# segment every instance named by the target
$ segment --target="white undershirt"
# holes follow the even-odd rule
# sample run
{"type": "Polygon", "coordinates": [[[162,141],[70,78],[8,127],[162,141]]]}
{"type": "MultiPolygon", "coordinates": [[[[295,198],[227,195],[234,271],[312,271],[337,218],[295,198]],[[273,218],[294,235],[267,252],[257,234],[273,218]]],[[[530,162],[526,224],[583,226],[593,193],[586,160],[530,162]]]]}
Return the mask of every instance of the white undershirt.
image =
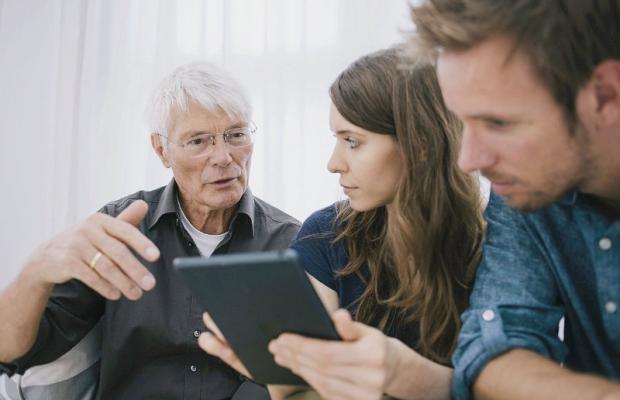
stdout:
{"type": "Polygon", "coordinates": [[[195,243],[202,256],[209,257],[227,234],[227,231],[221,234],[215,235],[208,234],[201,231],[194,227],[186,216],[177,197],[177,203],[182,224],[195,243]]]}

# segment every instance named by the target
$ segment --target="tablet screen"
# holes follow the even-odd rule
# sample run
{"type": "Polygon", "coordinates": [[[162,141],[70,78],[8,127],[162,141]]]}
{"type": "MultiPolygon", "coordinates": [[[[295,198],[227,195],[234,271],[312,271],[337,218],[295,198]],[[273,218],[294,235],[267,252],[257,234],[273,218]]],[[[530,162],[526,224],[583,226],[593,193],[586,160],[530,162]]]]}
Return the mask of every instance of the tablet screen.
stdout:
{"type": "Polygon", "coordinates": [[[178,258],[174,260],[174,267],[182,276],[198,300],[208,312],[255,381],[264,384],[283,384],[298,385],[306,383],[289,370],[277,365],[267,347],[270,341],[285,332],[297,333],[305,336],[331,340],[340,340],[331,319],[310,282],[294,249],[279,251],[218,255],[207,258],[201,257],[178,258]]]}

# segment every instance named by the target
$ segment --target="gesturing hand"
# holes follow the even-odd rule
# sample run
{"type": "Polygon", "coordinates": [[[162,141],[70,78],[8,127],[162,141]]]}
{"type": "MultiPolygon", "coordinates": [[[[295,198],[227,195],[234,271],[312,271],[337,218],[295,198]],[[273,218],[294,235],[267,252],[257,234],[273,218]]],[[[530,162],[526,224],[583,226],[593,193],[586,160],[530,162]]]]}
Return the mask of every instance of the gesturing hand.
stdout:
{"type": "Polygon", "coordinates": [[[62,283],[74,278],[79,280],[106,298],[112,300],[117,300],[123,295],[132,301],[140,298],[144,290],[151,290],[155,285],[155,280],[151,273],[142,265],[130,251],[132,249],[146,260],[155,262],[159,257],[159,249],[135,227],[145,216],[149,208],[144,201],[136,200],[115,218],[101,213],[94,214],[81,223],[57,235],[39,247],[27,262],[23,272],[26,276],[41,284],[53,284],[62,283]]]}

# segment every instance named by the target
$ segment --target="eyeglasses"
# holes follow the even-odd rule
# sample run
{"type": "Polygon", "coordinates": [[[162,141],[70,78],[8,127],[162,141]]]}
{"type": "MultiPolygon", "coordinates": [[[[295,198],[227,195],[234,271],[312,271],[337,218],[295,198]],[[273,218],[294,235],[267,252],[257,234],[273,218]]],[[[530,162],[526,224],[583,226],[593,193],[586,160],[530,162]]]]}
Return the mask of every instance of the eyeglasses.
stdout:
{"type": "Polygon", "coordinates": [[[257,129],[252,122],[248,126],[228,129],[222,133],[216,134],[201,134],[190,137],[180,142],[173,142],[169,140],[168,136],[158,134],[158,136],[165,138],[168,143],[178,148],[185,155],[189,157],[198,157],[210,154],[214,149],[217,142],[216,138],[221,136],[226,144],[235,148],[240,148],[250,146],[253,142],[254,134],[257,129]]]}

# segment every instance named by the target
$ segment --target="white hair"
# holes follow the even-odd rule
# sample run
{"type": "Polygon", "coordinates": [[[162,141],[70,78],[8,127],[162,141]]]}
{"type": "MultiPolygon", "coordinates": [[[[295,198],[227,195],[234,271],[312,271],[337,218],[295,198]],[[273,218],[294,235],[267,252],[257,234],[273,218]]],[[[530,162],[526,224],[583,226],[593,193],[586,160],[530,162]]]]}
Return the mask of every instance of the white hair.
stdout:
{"type": "Polygon", "coordinates": [[[179,67],[163,79],[154,91],[147,109],[147,115],[150,132],[167,136],[171,121],[171,114],[173,110],[186,111],[190,101],[195,101],[210,112],[224,111],[230,118],[245,121],[249,121],[251,114],[251,108],[245,92],[239,83],[228,74],[218,67],[212,64],[203,62],[198,62],[179,67]]]}

